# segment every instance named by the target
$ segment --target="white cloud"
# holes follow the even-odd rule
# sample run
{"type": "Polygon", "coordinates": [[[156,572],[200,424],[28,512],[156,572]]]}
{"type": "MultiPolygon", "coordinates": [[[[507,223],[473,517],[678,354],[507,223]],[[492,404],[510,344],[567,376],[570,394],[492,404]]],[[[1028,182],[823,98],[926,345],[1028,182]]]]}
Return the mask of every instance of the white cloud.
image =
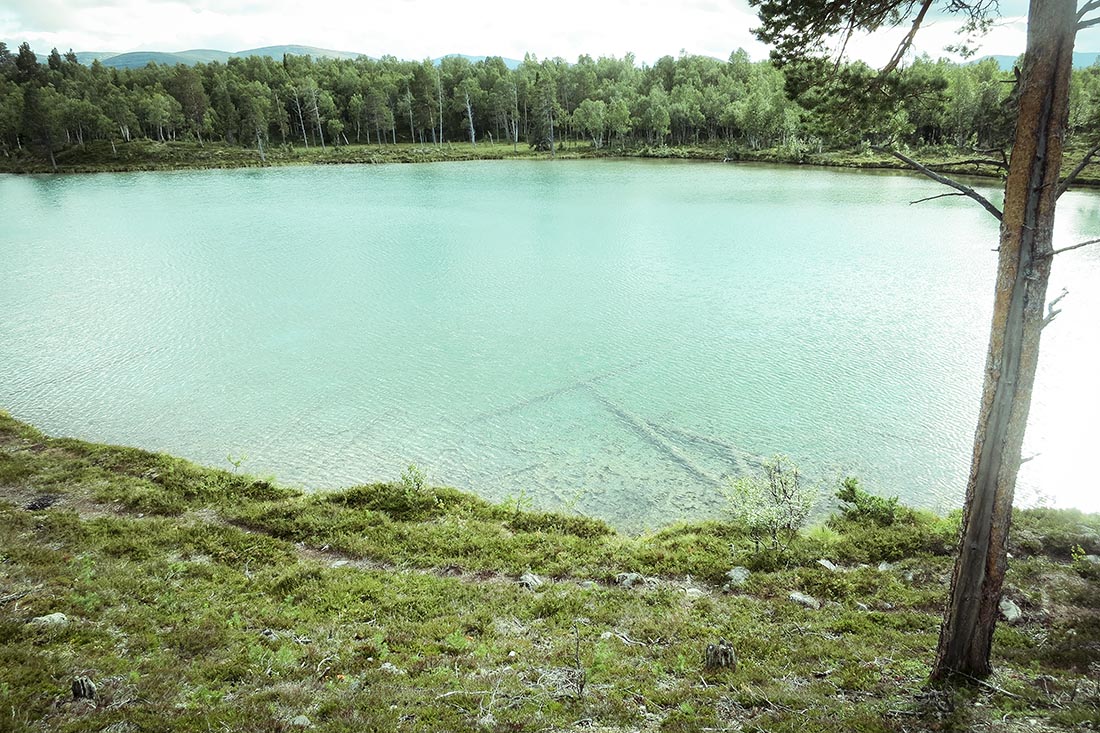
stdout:
{"type": "MultiPolygon", "coordinates": [[[[666,54],[676,55],[681,50],[724,58],[741,46],[757,59],[766,57],[766,48],[752,37],[751,30],[758,20],[746,0],[691,0],[674,4],[658,0],[561,0],[551,5],[401,0],[381,4],[354,0],[320,0],[312,4],[294,0],[8,0],[0,11],[0,36],[12,44],[27,40],[41,53],[52,48],[84,50],[182,50],[190,48],[216,48],[232,51],[261,46],[290,43],[414,59],[451,53],[496,54],[518,58],[529,51],[541,57],[561,56],[571,61],[584,52],[595,56],[633,52],[640,61],[651,62],[666,54]]],[[[986,39],[981,53],[1016,54],[1024,47],[1024,24],[1018,16],[1004,19],[986,39]]],[[[960,21],[940,14],[919,33],[917,50],[939,58],[945,45],[956,41],[955,31],[960,21]]],[[[849,54],[877,65],[888,58],[905,28],[854,40],[849,54]]],[[[1082,51],[1100,47],[1100,30],[1078,40],[1082,51]]],[[[1020,12],[1019,3],[1006,0],[1002,10],[1020,12]]]]}

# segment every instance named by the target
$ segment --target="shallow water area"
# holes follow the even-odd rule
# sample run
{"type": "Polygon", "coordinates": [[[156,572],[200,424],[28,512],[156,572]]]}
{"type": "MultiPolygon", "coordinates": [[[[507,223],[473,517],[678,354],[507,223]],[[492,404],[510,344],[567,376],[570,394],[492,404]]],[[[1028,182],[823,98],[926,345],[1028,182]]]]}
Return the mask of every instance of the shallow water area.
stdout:
{"type": "MultiPolygon", "coordinates": [[[[762,457],[787,452],[817,481],[857,474],[869,488],[942,512],[961,501],[978,403],[993,287],[997,222],[972,202],[948,197],[912,207],[909,202],[942,192],[935,183],[910,175],[777,167],[635,161],[494,162],[0,178],[0,406],[52,433],[169,451],[215,466],[241,460],[241,469],[316,488],[395,478],[409,462],[423,467],[430,479],[497,499],[527,497],[537,506],[583,511],[631,530],[718,512],[728,478],[752,470],[762,457]]],[[[1062,314],[1046,333],[1029,430],[1018,492],[1021,499],[1100,510],[1100,487],[1088,459],[1098,440],[1093,418],[1100,412],[1100,247],[1059,255],[1049,291],[1070,290],[1062,314]]],[[[1100,195],[1071,191],[1059,202],[1057,247],[1100,232],[1100,195]]]]}

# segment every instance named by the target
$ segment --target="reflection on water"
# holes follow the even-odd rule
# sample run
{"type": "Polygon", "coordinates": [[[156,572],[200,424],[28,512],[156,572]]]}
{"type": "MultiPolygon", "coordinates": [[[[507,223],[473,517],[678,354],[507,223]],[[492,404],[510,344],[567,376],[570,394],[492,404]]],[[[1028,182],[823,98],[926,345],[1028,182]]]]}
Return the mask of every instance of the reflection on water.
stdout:
{"type": "MultiPolygon", "coordinates": [[[[334,486],[396,476],[409,461],[424,467],[431,478],[497,498],[525,494],[543,506],[576,508],[633,528],[719,511],[728,477],[754,470],[762,457],[784,451],[824,481],[854,472],[871,487],[941,511],[959,503],[967,471],[992,299],[996,222],[978,207],[948,197],[913,208],[906,203],[936,192],[936,185],[918,177],[748,166],[589,161],[564,163],[517,162],[50,177],[0,177],[0,406],[52,432],[167,450],[218,466],[243,453],[247,470],[310,486],[334,486]]],[[[1020,495],[1098,510],[1100,491],[1084,460],[1096,446],[1100,385],[1093,374],[1100,354],[1100,248],[1061,255],[1050,288],[1071,290],[1061,317],[1047,332],[1025,454],[1039,453],[1021,472],[1020,495]]],[[[1059,207],[1058,246],[1085,238],[1100,228],[1096,194],[1069,193],[1059,207]]]]}

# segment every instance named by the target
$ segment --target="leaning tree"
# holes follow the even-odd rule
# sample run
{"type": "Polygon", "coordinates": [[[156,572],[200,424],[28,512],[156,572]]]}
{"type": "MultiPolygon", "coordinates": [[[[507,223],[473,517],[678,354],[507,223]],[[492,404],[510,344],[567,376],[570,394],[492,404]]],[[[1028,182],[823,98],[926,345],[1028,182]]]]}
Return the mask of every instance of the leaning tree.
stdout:
{"type": "MultiPolygon", "coordinates": [[[[892,154],[963,196],[974,199],[1001,222],[994,306],[978,423],[976,429],[958,553],[931,678],[938,680],[959,676],[982,677],[990,674],[990,651],[1007,563],[1007,539],[1014,491],[1035,376],[1041,331],[1057,314],[1056,301],[1045,303],[1053,255],[1100,241],[1096,239],[1057,249],[1052,245],[1056,202],[1100,149],[1098,144],[1066,177],[1061,176],[1075,33],[1100,23],[1100,0],[1030,0],[1026,49],[1021,68],[1017,70],[1015,134],[1008,163],[1003,210],[972,189],[894,150],[892,154]]],[[[900,65],[935,0],[749,0],[758,9],[762,27],[755,30],[760,39],[773,45],[773,56],[779,64],[815,62],[818,69],[826,68],[827,44],[837,44],[836,69],[853,34],[908,24],[908,30],[878,78],[881,82],[900,65]]],[[[966,30],[978,32],[989,26],[997,9],[996,0],[940,0],[940,11],[964,18],[966,30]]]]}

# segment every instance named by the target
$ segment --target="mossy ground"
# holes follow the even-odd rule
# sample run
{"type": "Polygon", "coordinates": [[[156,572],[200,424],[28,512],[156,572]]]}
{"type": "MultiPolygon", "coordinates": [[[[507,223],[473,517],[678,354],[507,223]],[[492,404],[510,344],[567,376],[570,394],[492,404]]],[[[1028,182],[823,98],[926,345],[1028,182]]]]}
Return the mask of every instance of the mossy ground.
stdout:
{"type": "Polygon", "coordinates": [[[1024,609],[1024,623],[998,627],[993,658],[998,673],[985,684],[940,691],[925,687],[950,568],[955,522],[913,512],[890,528],[836,518],[797,540],[783,557],[756,554],[740,529],[722,522],[683,524],[641,537],[626,537],[591,519],[517,510],[444,488],[415,491],[394,483],[307,494],[163,455],[46,436],[0,412],[0,731],[280,731],[304,714],[316,731],[553,731],[557,730],[750,731],[1081,730],[1100,727],[1100,572],[1083,555],[1100,551],[1100,518],[1071,512],[1019,512],[1006,594],[1024,609]],[[735,671],[705,671],[702,651],[721,637],[732,641],[741,662],[735,671]],[[756,567],[743,588],[723,591],[724,573],[736,563],[756,567]],[[75,676],[88,676],[99,688],[95,701],[74,700],[69,687],[75,676]],[[58,611],[69,616],[66,626],[37,626],[29,619],[58,611]],[[788,599],[794,589],[821,600],[821,610],[806,609],[788,599]],[[640,573],[647,580],[627,589],[614,580],[622,572],[640,573]],[[532,590],[516,581],[527,571],[546,581],[532,590]],[[819,557],[844,565],[843,571],[827,570],[819,557]]]}
{"type": "MultiPolygon", "coordinates": [[[[549,152],[530,149],[525,143],[446,143],[442,145],[400,143],[395,145],[359,144],[308,148],[289,144],[269,146],[262,161],[257,150],[218,142],[171,141],[162,142],[140,139],[125,143],[94,142],[68,148],[56,154],[57,173],[144,171],[356,163],[365,164],[549,158],[549,152]]],[[[556,153],[559,159],[626,157],[738,162],[755,162],[866,169],[911,170],[904,162],[884,153],[867,149],[812,152],[808,150],[783,148],[757,149],[719,144],[606,147],[597,150],[587,142],[568,141],[558,146],[556,153]]],[[[1000,179],[1005,171],[997,167],[973,162],[973,154],[945,146],[910,152],[912,156],[943,173],[1000,179]]],[[[54,173],[49,160],[34,152],[26,150],[0,157],[0,173],[54,173]]],[[[1077,186],[1100,186],[1100,162],[1093,162],[1079,176],[1077,186]]],[[[1068,174],[1087,151],[1071,143],[1065,152],[1064,171],[1068,174]]]]}

